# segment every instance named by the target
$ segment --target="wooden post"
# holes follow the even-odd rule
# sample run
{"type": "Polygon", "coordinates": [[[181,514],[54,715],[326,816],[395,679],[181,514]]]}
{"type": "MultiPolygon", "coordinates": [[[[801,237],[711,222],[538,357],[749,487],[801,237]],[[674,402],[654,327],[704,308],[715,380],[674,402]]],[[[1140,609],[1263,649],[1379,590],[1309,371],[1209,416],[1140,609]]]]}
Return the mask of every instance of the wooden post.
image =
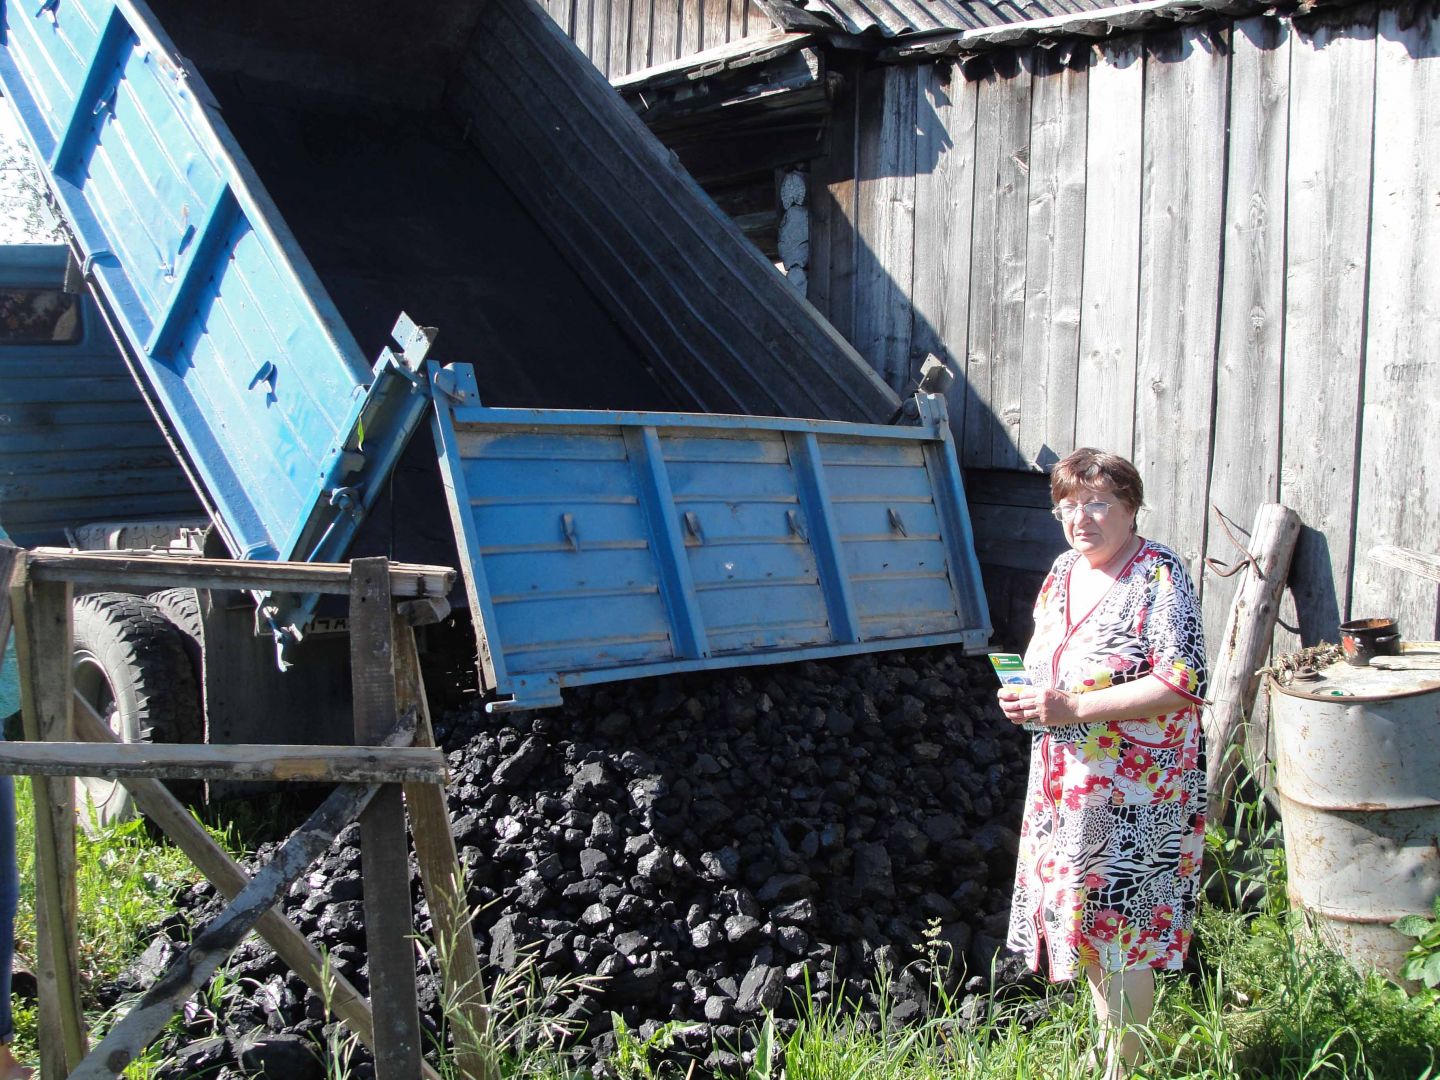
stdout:
{"type": "MultiPolygon", "coordinates": [[[[375,1061],[377,1080],[409,1080],[420,1073],[421,1060],[407,838],[402,792],[398,785],[385,785],[360,817],[362,873],[371,1000],[375,1029],[375,1061]]],[[[389,562],[383,558],[363,558],[351,562],[350,611],[351,660],[356,744],[379,744],[396,724],[397,714],[389,562]]]]}
{"type": "MultiPolygon", "coordinates": [[[[36,973],[39,990],[41,1080],[59,1080],[77,1066],[85,1054],[86,1040],[79,995],[75,869],[75,812],[73,779],[33,778],[36,839],[36,973]]],[[[29,580],[24,553],[17,557],[11,595],[25,732],[27,740],[73,740],[72,681],[71,585],[67,582],[46,583],[29,580]]]]}
{"type": "Polygon", "coordinates": [[[1224,821],[1237,777],[1239,761],[1239,737],[1249,719],[1259,682],[1258,670],[1264,665],[1301,522],[1296,512],[1282,505],[1271,503],[1260,506],[1250,535],[1249,550],[1256,563],[1246,567],[1233,601],[1223,640],[1219,644],[1212,672],[1210,702],[1204,713],[1208,757],[1209,817],[1211,821],[1224,821]]]}
{"type": "MultiPolygon", "coordinates": [[[[432,922],[432,930],[448,1001],[456,1015],[450,1021],[458,1072],[469,1080],[499,1080],[498,1064],[488,1049],[489,1014],[477,959],[476,947],[462,874],[449,824],[444,791],[439,784],[405,784],[404,792],[410,818],[413,839],[432,922]]],[[[403,617],[396,617],[394,627],[396,697],[400,710],[417,716],[415,746],[435,746],[413,630],[403,617]]]]}

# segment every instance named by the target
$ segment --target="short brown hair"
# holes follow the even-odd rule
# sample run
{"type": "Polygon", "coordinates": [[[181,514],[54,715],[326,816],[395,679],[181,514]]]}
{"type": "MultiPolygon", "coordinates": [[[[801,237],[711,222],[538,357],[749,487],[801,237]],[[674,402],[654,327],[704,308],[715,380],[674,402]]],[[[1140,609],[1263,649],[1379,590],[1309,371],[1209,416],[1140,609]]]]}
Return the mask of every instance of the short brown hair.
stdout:
{"type": "Polygon", "coordinates": [[[1107,481],[1114,494],[1133,511],[1139,511],[1143,505],[1143,481],[1133,464],[1122,456],[1089,447],[1082,447],[1072,452],[1053,466],[1050,476],[1051,502],[1058,503],[1081,487],[1097,487],[1100,481],[1107,481]]]}

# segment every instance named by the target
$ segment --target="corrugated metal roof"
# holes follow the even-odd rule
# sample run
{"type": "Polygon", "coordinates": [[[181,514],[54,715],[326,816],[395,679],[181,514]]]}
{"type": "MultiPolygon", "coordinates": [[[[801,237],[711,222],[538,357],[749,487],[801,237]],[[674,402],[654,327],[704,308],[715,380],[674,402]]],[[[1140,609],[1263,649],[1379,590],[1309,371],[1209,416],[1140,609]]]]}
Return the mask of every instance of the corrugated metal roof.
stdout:
{"type": "Polygon", "coordinates": [[[889,37],[919,33],[972,30],[1092,11],[1120,6],[1108,0],[803,0],[804,10],[831,20],[845,31],[858,34],[870,31],[889,37]]]}

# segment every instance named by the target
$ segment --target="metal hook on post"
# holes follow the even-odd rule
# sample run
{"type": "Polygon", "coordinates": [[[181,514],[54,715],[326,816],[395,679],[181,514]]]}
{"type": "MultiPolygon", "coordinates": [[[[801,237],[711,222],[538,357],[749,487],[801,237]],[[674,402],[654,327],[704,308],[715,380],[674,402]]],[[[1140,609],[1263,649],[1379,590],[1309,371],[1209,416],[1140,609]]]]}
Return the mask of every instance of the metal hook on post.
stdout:
{"type": "Polygon", "coordinates": [[[1248,566],[1252,568],[1258,580],[1264,580],[1264,573],[1255,557],[1238,538],[1232,528],[1233,523],[1227,517],[1213,502],[1211,508],[1217,517],[1230,541],[1241,553],[1243,557],[1232,565],[1227,566],[1216,558],[1206,557],[1204,561],[1207,568],[1219,578],[1229,578],[1248,566]]]}

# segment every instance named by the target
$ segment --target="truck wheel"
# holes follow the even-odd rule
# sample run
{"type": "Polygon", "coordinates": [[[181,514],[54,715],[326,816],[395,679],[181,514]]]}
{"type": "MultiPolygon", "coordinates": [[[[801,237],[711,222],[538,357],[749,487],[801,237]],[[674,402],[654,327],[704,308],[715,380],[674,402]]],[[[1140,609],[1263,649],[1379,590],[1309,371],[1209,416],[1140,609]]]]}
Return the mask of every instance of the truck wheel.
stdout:
{"type": "Polygon", "coordinates": [[[186,654],[189,659],[199,697],[203,703],[203,625],[198,593],[196,589],[183,587],[163,590],[150,594],[147,599],[180,631],[186,654]]]}
{"type": "MultiPolygon", "coordinates": [[[[202,722],[194,675],[185,648],[183,636],[155,604],[134,595],[107,592],[81,596],[74,601],[74,681],[76,689],[123,742],[189,742],[201,739],[202,722]]],[[[134,817],[135,810],[128,790],[117,780],[78,778],[75,784],[82,822],[103,826],[134,817]]]]}

